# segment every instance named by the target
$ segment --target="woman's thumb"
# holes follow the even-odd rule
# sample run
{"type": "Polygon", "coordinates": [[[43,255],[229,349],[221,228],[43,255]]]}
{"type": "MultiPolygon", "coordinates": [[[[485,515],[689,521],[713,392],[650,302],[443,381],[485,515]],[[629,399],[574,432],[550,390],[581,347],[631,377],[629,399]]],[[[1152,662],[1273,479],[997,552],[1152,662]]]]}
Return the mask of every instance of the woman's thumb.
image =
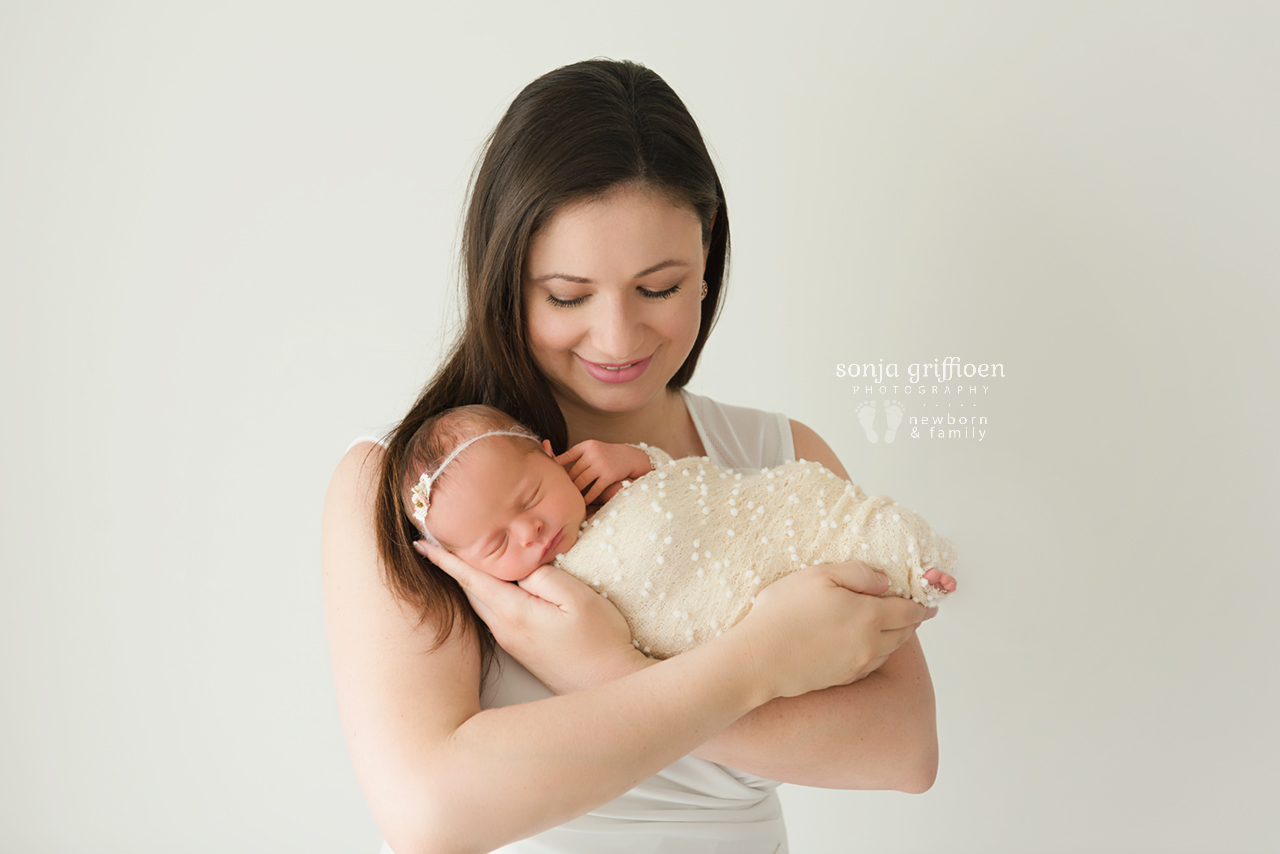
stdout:
{"type": "Polygon", "coordinates": [[[832,576],[838,584],[852,591],[870,595],[879,595],[887,590],[889,586],[889,580],[887,576],[862,561],[854,560],[846,563],[836,564],[829,567],[832,572],[832,576]]]}
{"type": "Polygon", "coordinates": [[[413,544],[416,550],[459,583],[478,615],[492,627],[493,609],[508,603],[512,597],[521,595],[514,586],[475,569],[460,558],[440,547],[419,539],[413,544]]]}

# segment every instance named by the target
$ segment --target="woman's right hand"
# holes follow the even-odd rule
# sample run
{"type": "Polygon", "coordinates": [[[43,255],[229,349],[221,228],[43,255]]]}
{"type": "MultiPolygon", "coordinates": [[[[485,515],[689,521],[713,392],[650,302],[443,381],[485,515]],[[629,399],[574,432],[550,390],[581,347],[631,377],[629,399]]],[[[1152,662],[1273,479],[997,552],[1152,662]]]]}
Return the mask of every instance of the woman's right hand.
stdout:
{"type": "Polygon", "coordinates": [[[937,612],[900,597],[878,597],[887,587],[887,578],[864,563],[854,562],[809,566],[770,584],[759,593],[750,613],[731,631],[746,634],[759,677],[775,696],[792,697],[833,686],[854,683],[878,669],[888,657],[912,636],[920,623],[937,612]]]}
{"type": "Polygon", "coordinates": [[[554,566],[545,565],[515,584],[502,581],[472,567],[453,554],[420,540],[415,545],[418,551],[459,582],[474,610],[492,631],[496,642],[557,695],[591,688],[641,669],[651,663],[631,644],[631,633],[624,617],[615,606],[581,582],[554,566]]]}

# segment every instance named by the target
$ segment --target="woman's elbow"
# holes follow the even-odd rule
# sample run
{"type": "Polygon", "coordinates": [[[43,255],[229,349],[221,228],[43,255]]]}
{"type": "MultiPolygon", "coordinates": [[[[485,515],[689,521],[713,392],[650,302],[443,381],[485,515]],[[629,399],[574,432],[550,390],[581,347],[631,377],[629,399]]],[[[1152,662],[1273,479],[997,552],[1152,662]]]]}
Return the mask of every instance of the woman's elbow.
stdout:
{"type": "Polygon", "coordinates": [[[921,794],[928,791],[933,785],[936,780],[938,765],[938,750],[936,741],[930,745],[926,745],[912,761],[905,763],[903,769],[904,777],[894,788],[907,794],[921,794]]]}
{"type": "Polygon", "coordinates": [[[467,827],[465,822],[459,821],[464,811],[449,803],[449,799],[420,789],[418,798],[401,800],[394,811],[376,817],[378,826],[388,847],[396,854],[468,854],[489,850],[474,838],[475,826],[467,827]]]}
{"type": "Polygon", "coordinates": [[[921,769],[912,777],[907,780],[898,787],[898,791],[910,794],[922,794],[928,791],[933,785],[936,779],[936,766],[932,769],[921,769]]]}
{"type": "Polygon", "coordinates": [[[450,827],[447,821],[430,819],[421,816],[418,821],[380,828],[387,846],[395,854],[470,854],[486,850],[459,838],[455,829],[450,827]]]}

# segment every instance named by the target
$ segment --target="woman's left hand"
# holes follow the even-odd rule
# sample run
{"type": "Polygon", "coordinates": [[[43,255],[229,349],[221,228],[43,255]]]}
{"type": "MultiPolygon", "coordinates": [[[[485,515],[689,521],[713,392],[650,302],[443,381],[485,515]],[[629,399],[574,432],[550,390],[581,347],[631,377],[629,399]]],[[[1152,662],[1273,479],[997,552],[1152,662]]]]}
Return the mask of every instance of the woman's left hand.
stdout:
{"type": "Polygon", "coordinates": [[[505,582],[473,568],[447,551],[420,541],[414,544],[418,551],[458,581],[476,612],[489,627],[499,645],[557,694],[566,694],[603,684],[638,670],[652,662],[632,646],[630,628],[616,607],[584,584],[553,565],[544,565],[518,583],[505,582]]]}

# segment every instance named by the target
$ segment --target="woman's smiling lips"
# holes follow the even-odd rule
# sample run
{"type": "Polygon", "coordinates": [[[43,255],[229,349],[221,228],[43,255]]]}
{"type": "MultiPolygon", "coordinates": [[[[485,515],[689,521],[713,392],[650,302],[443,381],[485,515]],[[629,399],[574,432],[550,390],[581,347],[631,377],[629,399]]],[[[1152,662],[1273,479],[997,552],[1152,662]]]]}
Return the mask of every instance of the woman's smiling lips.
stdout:
{"type": "Polygon", "coordinates": [[[651,356],[633,362],[608,364],[592,362],[581,357],[577,356],[589,374],[594,378],[602,382],[611,383],[624,383],[637,379],[643,374],[653,357],[651,356]]]}

